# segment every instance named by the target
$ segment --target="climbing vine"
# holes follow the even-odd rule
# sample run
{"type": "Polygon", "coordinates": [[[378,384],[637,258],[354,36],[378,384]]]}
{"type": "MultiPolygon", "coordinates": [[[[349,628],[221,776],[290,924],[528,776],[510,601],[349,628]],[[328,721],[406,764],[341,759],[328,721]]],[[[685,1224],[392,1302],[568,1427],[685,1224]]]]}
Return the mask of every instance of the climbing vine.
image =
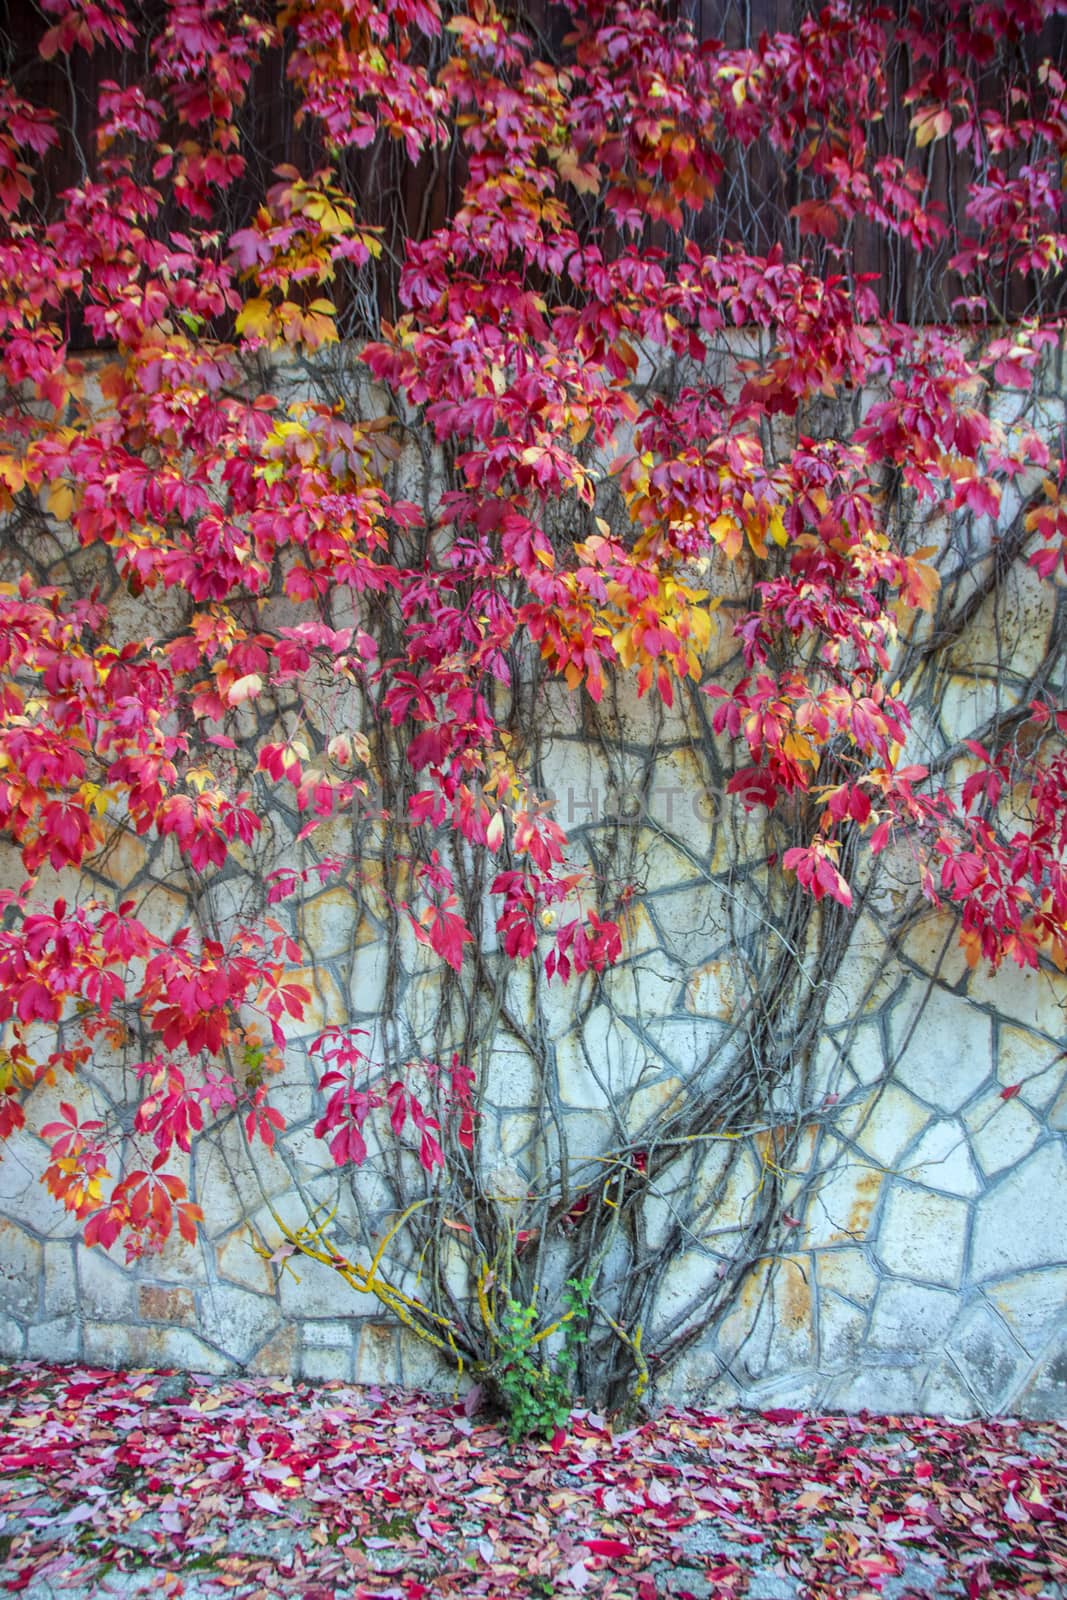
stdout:
{"type": "Polygon", "coordinates": [[[900,956],[931,917],[972,970],[1067,965],[1062,599],[1067,513],[1058,423],[1046,404],[1060,350],[1067,97],[1053,0],[908,8],[798,7],[794,29],[726,43],[638,0],[512,15],[490,2],[301,0],[281,9],[49,0],[38,55],[76,85],[86,56],[107,61],[86,129],[32,99],[30,63],[11,40],[0,133],[0,496],[5,522],[0,610],[0,824],[12,849],[0,941],[0,1134],[43,1140],[45,1184],[96,1245],[138,1255],[196,1235],[210,1197],[188,1187],[193,1142],[236,1128],[247,1152],[289,1162],[308,1215],[295,1224],[276,1207],[253,1241],[281,1272],[312,1255],[505,1398],[538,1350],[555,1352],[523,1403],[556,1414],[564,1375],[595,1400],[637,1399],[710,1329],[741,1350],[790,1240],[867,1099],[837,1002],[863,936],[900,956]],[[256,144],[258,87],[282,73],[302,157],[273,165],[256,144]],[[321,1150],[325,1185],[288,1152],[287,1092],[321,1150]],[[1009,615],[1022,597],[1045,621],[1038,658],[1013,651],[1009,615]],[[993,632],[1000,655],[979,670],[966,648],[993,632]],[[669,1030],[679,992],[701,1027],[669,1030]],[[56,178],[74,136],[79,171],[56,178]],[[348,931],[322,923],[326,895],[348,931]]]}

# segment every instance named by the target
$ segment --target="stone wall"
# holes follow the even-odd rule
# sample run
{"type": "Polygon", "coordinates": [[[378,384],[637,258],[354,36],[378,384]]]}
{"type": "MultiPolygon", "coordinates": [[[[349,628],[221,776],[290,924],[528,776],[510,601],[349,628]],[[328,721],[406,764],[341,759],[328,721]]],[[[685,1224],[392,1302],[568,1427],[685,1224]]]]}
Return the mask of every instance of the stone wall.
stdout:
{"type": "MultiPolygon", "coordinates": [[[[1067,1394],[1067,1063],[1062,1046],[1067,979],[1055,971],[988,973],[965,963],[952,918],[916,898],[912,864],[901,854],[864,882],[841,960],[807,980],[824,986],[819,1036],[771,1106],[795,1131],[774,1258],[751,1261],[733,1311],[691,1343],[659,1395],[757,1405],[1062,1415],[1067,1394]]],[[[194,1142],[185,1175],[207,1218],[199,1242],[131,1263],[79,1243],[79,1226],[40,1187],[46,1147],[28,1134],[15,1139],[0,1159],[0,1351],[7,1356],[425,1384],[453,1382],[430,1353],[323,1265],[279,1253],[279,1219],[298,1226],[314,1203],[337,1209],[336,1225],[364,1261],[396,1196],[373,1161],[357,1176],[336,1173],[312,1128],[322,1108],[307,1042],[329,1022],[362,1024],[371,1057],[404,1060],[437,1053],[450,976],[403,926],[392,937],[380,835],[366,827],[358,879],[309,883],[291,915],[315,964],[304,973],[315,1000],[302,1024],[290,1023],[286,1079],[271,1094],[289,1125],[274,1154],[248,1148],[237,1118],[222,1119],[194,1142]]],[[[758,1014],[776,925],[767,919],[767,830],[722,796],[722,756],[696,694],[672,711],[636,700],[624,684],[593,721],[572,696],[541,691],[534,761],[577,854],[630,887],[622,962],[604,978],[548,989],[523,972],[500,977],[500,997],[538,1046],[486,1021],[479,1148],[486,1191],[517,1214],[552,1173],[589,1186],[596,1163],[715,1076],[727,1078],[758,1014]]],[[[1019,567],[978,611],[972,628],[934,675],[916,667],[914,759],[926,759],[1017,700],[1059,639],[1067,590],[1019,567]]],[[[710,1143],[663,1173],[642,1214],[651,1251],[684,1206],[687,1244],[662,1279],[657,1303],[666,1327],[674,1303],[688,1316],[729,1256],[721,1236],[742,1231],[771,1161],[758,1132],[738,1150],[710,1143]]],[[[173,859],[118,829],[94,893],[108,893],[107,878],[149,894],[160,929],[184,920],[193,902],[173,859]]],[[[122,1121],[135,1090],[121,1053],[86,1073],[81,1100],[122,1121]]],[[[946,533],[945,595],[965,601],[989,562],[966,527],[946,533]]],[[[255,880],[255,862],[246,881],[230,878],[215,889],[211,914],[224,920],[255,880]]],[[[39,1128],[70,1090],[40,1085],[30,1121],[39,1128]]],[[[711,664],[728,674],[734,647],[727,622],[711,664]]],[[[314,840],[319,857],[344,844],[341,821],[314,840]]],[[[1049,394],[1040,401],[1055,422],[1064,406],[1049,394]]],[[[1062,695],[1062,662],[1049,687],[1062,695]]]]}

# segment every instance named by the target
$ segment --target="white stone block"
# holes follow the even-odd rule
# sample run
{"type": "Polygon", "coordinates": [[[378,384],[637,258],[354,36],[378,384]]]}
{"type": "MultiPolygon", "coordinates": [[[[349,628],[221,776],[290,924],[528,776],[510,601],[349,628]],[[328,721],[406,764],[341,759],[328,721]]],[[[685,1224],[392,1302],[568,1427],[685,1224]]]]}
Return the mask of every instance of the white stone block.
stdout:
{"type": "Polygon", "coordinates": [[[284,1317],[298,1319],[321,1317],[335,1317],[349,1309],[354,1309],[359,1296],[334,1269],[312,1258],[292,1255],[287,1260],[279,1280],[278,1295],[281,1311],[284,1317]]]}
{"type": "Polygon", "coordinates": [[[305,1344],[299,1359],[299,1371],[302,1378],[316,1382],[349,1381],[353,1378],[353,1352],[351,1348],[309,1346],[305,1344]]]}
{"type": "Polygon", "coordinates": [[[75,1259],[75,1245],[65,1242],[45,1243],[43,1256],[44,1272],[43,1297],[43,1309],[49,1315],[57,1317],[73,1313],[77,1310],[78,1292],[75,1259]]]}
{"type": "Polygon", "coordinates": [[[309,1124],[286,1134],[284,1140],[284,1150],[288,1162],[292,1164],[292,1169],[301,1181],[308,1181],[325,1174],[335,1173],[337,1169],[329,1150],[329,1142],[315,1135],[314,1124],[309,1124]]]}
{"type": "Polygon", "coordinates": [[[76,1361],[80,1353],[80,1324],[77,1316],[67,1315],[32,1325],[27,1331],[26,1356],[31,1359],[53,1362],[76,1361]]]}
{"type": "Polygon", "coordinates": [[[861,915],[857,920],[850,937],[847,956],[829,982],[825,1016],[827,1027],[833,1027],[846,1023],[870,1007],[875,997],[883,1001],[893,989],[886,990],[887,977],[891,975],[892,983],[897,985],[903,980],[898,970],[892,969],[887,973],[886,947],[885,938],[876,922],[867,915],[861,915]]]}
{"type": "Polygon", "coordinates": [[[540,1073],[532,1058],[525,1051],[501,1048],[491,1050],[486,1085],[486,1103],[494,1107],[506,1107],[529,1109],[537,1104],[540,1073]]]}
{"type": "Polygon", "coordinates": [[[685,1102],[685,1093],[682,1080],[676,1076],[668,1075],[653,1082],[645,1083],[628,1098],[625,1112],[627,1128],[635,1137],[655,1118],[660,1118],[681,1110],[685,1102]]]}
{"type": "Polygon", "coordinates": [[[988,1415],[1004,1411],[1021,1378],[1029,1371],[1031,1361],[1022,1346],[1013,1338],[1006,1325],[985,1302],[979,1302],[968,1310],[949,1341],[948,1350],[960,1374],[982,1413],[988,1415]]]}
{"type": "Polygon", "coordinates": [[[943,1119],[930,1125],[898,1169],[901,1175],[915,1183],[961,1197],[971,1197],[978,1193],[982,1185],[969,1152],[967,1132],[962,1123],[953,1119],[943,1119]]]}
{"type": "Polygon", "coordinates": [[[1004,692],[999,675],[991,666],[986,673],[966,672],[951,677],[940,690],[939,706],[941,731],[946,743],[951,744],[954,740],[981,728],[995,716],[1003,713],[1011,703],[1011,697],[1004,692]]]}
{"type": "MultiPolygon", "coordinates": [[[[739,1392],[737,1404],[740,1408],[761,1411],[785,1408],[811,1412],[818,1410],[818,1398],[824,1379],[816,1372],[799,1372],[774,1377],[766,1381],[750,1385],[739,1392]]],[[[762,1569],[753,1570],[752,1585],[748,1592],[751,1600],[793,1600],[793,1590],[789,1581],[762,1569]]]]}
{"type": "Polygon", "coordinates": [[[1018,1396],[1018,1409],[1022,1414],[1038,1419],[1062,1422],[1067,1413],[1067,1339],[1061,1335],[1043,1361],[1040,1367],[1018,1396]]]}
{"type": "Polygon", "coordinates": [[[458,1400],[461,1388],[466,1389],[469,1380],[459,1378],[455,1368],[447,1362],[443,1356],[431,1346],[405,1330],[401,1330],[399,1337],[400,1359],[400,1375],[405,1385],[439,1395],[448,1395],[458,1400]]]}
{"type": "Polygon", "coordinates": [[[255,1214],[263,1204],[264,1197],[281,1197],[291,1186],[291,1177],[277,1150],[269,1151],[259,1142],[249,1148],[237,1116],[221,1124],[194,1144],[194,1164],[196,1192],[205,1211],[204,1231],[213,1240],[229,1232],[255,1214]]]}
{"type": "Polygon", "coordinates": [[[963,1120],[970,1131],[970,1144],[982,1172],[989,1177],[1017,1164],[1029,1154],[1043,1134],[1042,1125],[1020,1098],[1003,1099],[1000,1090],[993,1090],[974,1101],[964,1114],[963,1120]]]}
{"type": "Polygon", "coordinates": [[[15,1359],[21,1359],[26,1353],[26,1331],[15,1319],[0,1312],[0,1355],[15,1359]]]}
{"type": "MultiPolygon", "coordinates": [[[[536,1117],[513,1114],[502,1118],[497,1148],[506,1162],[523,1164],[529,1161],[531,1153],[536,1147],[540,1131],[540,1123],[536,1117]]],[[[577,1119],[568,1118],[568,1127],[579,1126],[577,1119]]],[[[591,1118],[593,1122],[599,1119],[591,1118]]]]}
{"type": "Polygon", "coordinates": [[[280,1312],[274,1300],[234,1286],[217,1284],[205,1286],[199,1293],[198,1332],[238,1364],[243,1364],[276,1331],[280,1312]]]}
{"type": "Polygon", "coordinates": [[[652,920],[646,905],[640,899],[634,899],[622,910],[617,919],[621,937],[624,958],[631,958],[645,954],[652,950],[658,950],[660,943],[660,935],[652,920]]]}
{"type": "Polygon", "coordinates": [[[878,1258],[889,1272],[926,1283],[958,1287],[962,1281],[968,1208],[965,1201],[926,1189],[910,1187],[898,1182],[890,1186],[882,1211],[875,1248],[878,1258]]]}
{"type": "Polygon", "coordinates": [[[912,926],[902,942],[902,953],[926,973],[941,983],[956,984],[968,970],[965,955],[959,944],[959,926],[957,917],[949,911],[936,911],[924,916],[912,926]]]}
{"type": "Polygon", "coordinates": [[[849,1246],[820,1250],[816,1257],[816,1270],[819,1287],[828,1289],[860,1306],[867,1306],[873,1298],[880,1281],[869,1259],[866,1250],[849,1246]]]}
{"type": "MultiPolygon", "coordinates": [[[[990,973],[987,967],[980,965],[971,972],[967,988],[968,997],[995,1010],[1019,1029],[1040,1028],[1048,1023],[1056,1008],[1067,1003],[1067,975],[1044,969],[1021,968],[1014,962],[1007,959],[995,973],[990,973]]],[[[1031,1061],[1027,1075],[1035,1070],[1037,1063],[1031,1061]]],[[[1001,1082],[1019,1081],[1015,1079],[1005,1080],[1000,1073],[1001,1082]]]]}
{"type": "Polygon", "coordinates": [[[853,1029],[840,1029],[842,1048],[846,1049],[845,1061],[856,1082],[866,1087],[871,1087],[884,1081],[888,1070],[888,1059],[881,1027],[877,1019],[872,1019],[853,1029]]]}
{"type": "Polygon", "coordinates": [[[875,1302],[867,1345],[872,1356],[891,1355],[900,1366],[929,1361],[943,1344],[958,1315],[958,1297],[951,1291],[888,1279],[880,1286],[875,1302]]]}
{"type": "Polygon", "coordinates": [[[1048,1127],[1057,1132],[1067,1132],[1067,1084],[1065,1084],[1049,1108],[1047,1114],[1048,1127]]]}
{"type": "Polygon", "coordinates": [[[304,1348],[327,1348],[351,1350],[353,1342],[353,1321],[306,1319],[301,1322],[301,1331],[304,1348]]]}
{"type": "Polygon", "coordinates": [[[274,1293],[274,1271],[253,1247],[251,1229],[242,1227],[227,1235],[216,1247],[216,1265],[220,1278],[256,1293],[270,1295],[274,1293]]]}
{"type": "Polygon", "coordinates": [[[829,1289],[819,1294],[818,1315],[819,1362],[822,1371],[849,1370],[862,1360],[862,1348],[866,1331],[867,1313],[829,1289]]]}
{"type": "Polygon", "coordinates": [[[557,1044],[557,1065],[560,1094],[565,1105],[596,1110],[609,1107],[613,1097],[633,1082],[647,1054],[639,1037],[619,1019],[613,1016],[606,1005],[598,1005],[557,1044]]]}
{"type": "Polygon", "coordinates": [[[657,1304],[658,1315],[666,1321],[684,1316],[689,1323],[700,1316],[702,1308],[719,1278],[720,1261],[709,1250],[689,1249],[674,1258],[666,1270],[657,1304]]]}
{"type": "Polygon", "coordinates": [[[7,1313],[26,1318],[34,1317],[38,1312],[42,1274],[43,1256],[41,1244],[13,1222],[0,1219],[0,1304],[7,1313]]]}
{"type": "Polygon", "coordinates": [[[647,1248],[655,1252],[661,1250],[670,1228],[675,1219],[675,1208],[662,1193],[654,1192],[649,1194],[644,1203],[642,1211],[647,1248]]]}
{"type": "Polygon", "coordinates": [[[981,1407],[970,1388],[957,1368],[950,1360],[939,1361],[920,1388],[920,1406],[923,1412],[961,1421],[973,1418],[980,1413],[981,1407]]]}
{"type": "Polygon", "coordinates": [[[920,1395],[926,1367],[910,1365],[890,1366],[867,1365],[833,1378],[823,1387],[820,1408],[856,1413],[861,1410],[898,1415],[907,1415],[920,1411],[920,1395]]]}
{"type": "MultiPolygon", "coordinates": [[[[599,1158],[608,1150],[615,1149],[619,1143],[619,1126],[614,1117],[598,1110],[569,1110],[563,1123],[566,1139],[566,1162],[571,1182],[581,1189],[595,1183],[604,1173],[599,1158]]],[[[552,1154],[558,1148],[554,1130],[547,1125],[536,1129],[537,1147],[552,1154]]],[[[530,1154],[526,1154],[525,1165],[530,1165],[530,1154]]]]}
{"type": "Polygon", "coordinates": [[[1026,1268],[1061,1264],[1067,1260],[1067,1164],[1062,1141],[1057,1138],[1042,1145],[1017,1166],[1011,1169],[976,1203],[970,1274],[977,1280],[1000,1277],[1026,1268]]]}
{"type": "Polygon", "coordinates": [[[839,1155],[828,1163],[828,1170],[816,1185],[804,1220],[805,1226],[804,1240],[809,1247],[818,1249],[836,1245],[858,1244],[869,1237],[873,1215],[886,1174],[883,1168],[858,1158],[849,1151],[842,1149],[839,1155]]]}
{"type": "Polygon", "coordinates": [[[746,996],[746,985],[742,977],[739,963],[727,956],[723,956],[703,963],[690,973],[686,983],[684,1004],[687,1010],[695,1015],[729,1021],[736,1016],[742,1001],[738,995],[746,996]]]}
{"type": "Polygon", "coordinates": [[[711,958],[721,946],[728,933],[729,925],[722,891],[713,884],[699,884],[693,887],[660,891],[645,897],[645,906],[660,931],[665,949],[671,956],[687,965],[696,965],[711,958]]]}
{"type": "Polygon", "coordinates": [[[877,1090],[868,1100],[862,1124],[855,1129],[853,1138],[863,1153],[875,1163],[891,1170],[932,1120],[928,1107],[893,1081],[883,1089],[877,1090]]]}
{"type": "MultiPolygon", "coordinates": [[[[708,865],[696,841],[687,836],[691,833],[690,799],[680,797],[673,787],[660,791],[653,786],[641,801],[647,809],[641,821],[647,820],[650,825],[636,827],[628,857],[632,862],[632,875],[650,893],[660,890],[674,891],[682,887],[705,885],[715,894],[716,890],[709,877],[708,865]]],[[[710,838],[709,822],[698,814],[701,838],[710,838]]]]}
{"type": "Polygon", "coordinates": [[[99,1247],[88,1248],[78,1244],[76,1253],[79,1294],[79,1311],[85,1318],[102,1322],[113,1322],[124,1317],[133,1317],[136,1305],[136,1286],[133,1277],[99,1247]]]}
{"type": "Polygon", "coordinates": [[[398,1369],[397,1328],[394,1324],[368,1321],[363,1324],[359,1331],[354,1364],[354,1382],[362,1384],[388,1384],[397,1381],[398,1369]]]}
{"type": "Polygon", "coordinates": [[[286,1130],[281,1136],[284,1141],[290,1136],[290,1131],[312,1118],[317,1118],[320,1113],[320,1102],[316,1084],[311,1083],[310,1073],[306,1078],[300,1070],[303,1063],[296,1051],[291,1051],[287,1061],[284,1081],[272,1081],[269,1085],[269,1104],[285,1118],[286,1130]]]}
{"type": "Polygon", "coordinates": [[[1067,1298],[1067,1266],[1053,1266],[1012,1275],[987,1286],[985,1292],[1007,1326],[1034,1359],[1041,1355],[1062,1325],[1067,1298]]]}
{"type": "Polygon", "coordinates": [[[725,1025],[698,1017],[672,1017],[647,1024],[646,1031],[661,1060],[687,1082],[703,1084],[706,1080],[703,1075],[710,1072],[714,1083],[728,1071],[734,1055],[723,1052],[720,1056],[719,1048],[728,1037],[729,1031],[725,1025]]]}
{"type": "MultiPolygon", "coordinates": [[[[1052,1104],[1057,1101],[1067,1079],[1067,1063],[1058,1044],[1042,1039],[1038,1051],[1029,1055],[1022,1071],[1017,1070],[1016,1063],[1004,1056],[1004,1040],[1013,1030],[1000,1029],[1002,1049],[998,1069],[998,1079],[1007,1086],[1017,1082],[1021,1084],[1020,1098],[1039,1116],[1047,1112],[1052,1104]],[[1035,1060],[1038,1064],[1038,1070],[1034,1071],[1035,1060]]],[[[1028,1041],[1036,1035],[1029,1034],[1022,1036],[1028,1041]]]]}
{"type": "MultiPolygon", "coordinates": [[[[761,1174],[751,1149],[739,1146],[735,1141],[723,1141],[721,1145],[713,1145],[701,1166],[691,1190],[693,1225],[710,1244],[726,1230],[740,1229],[747,1225],[758,1194],[761,1174]]],[[[690,1208],[688,1181],[683,1177],[682,1181],[686,1186],[676,1199],[677,1208],[684,1215],[690,1208]]],[[[732,1248],[728,1242],[723,1248],[732,1248]]]]}
{"type": "Polygon", "coordinates": [[[899,1083],[930,1105],[951,1114],[959,1110],[993,1074],[991,1023],[989,1017],[949,992],[936,988],[927,994],[927,986],[915,980],[894,1007],[890,1020],[890,1039],[895,1058],[894,1075],[899,1083]]]}
{"type": "Polygon", "coordinates": [[[603,823],[606,814],[637,809],[637,800],[631,794],[638,781],[637,760],[621,754],[617,761],[609,761],[594,744],[579,737],[566,737],[552,731],[543,748],[540,763],[546,799],[553,801],[555,821],[570,834],[584,827],[603,823]]]}
{"type": "MultiPolygon", "coordinates": [[[[300,937],[308,959],[316,963],[337,957],[348,958],[355,947],[359,933],[358,915],[359,909],[357,901],[350,888],[336,883],[316,895],[300,909],[300,937]]],[[[368,923],[365,932],[371,931],[368,923]]]]}
{"type": "Polygon", "coordinates": [[[235,1370],[234,1363],[210,1347],[188,1330],[162,1327],[143,1328],[134,1324],[93,1321],[84,1323],[82,1359],[91,1364],[119,1368],[130,1366],[151,1368],[170,1367],[189,1372],[221,1375],[235,1370]]]}
{"type": "Polygon", "coordinates": [[[680,969],[661,953],[657,952],[650,956],[616,966],[604,974],[604,989],[611,1005],[623,1014],[645,1023],[660,1018],[673,1009],[681,993],[680,969]]]}

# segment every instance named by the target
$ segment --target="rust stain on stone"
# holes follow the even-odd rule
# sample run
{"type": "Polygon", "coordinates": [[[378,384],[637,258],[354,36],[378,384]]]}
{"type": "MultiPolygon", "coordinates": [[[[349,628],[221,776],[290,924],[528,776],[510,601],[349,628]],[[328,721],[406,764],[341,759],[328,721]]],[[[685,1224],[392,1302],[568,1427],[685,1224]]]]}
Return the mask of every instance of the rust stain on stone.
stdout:
{"type": "Polygon", "coordinates": [[[184,1288],[168,1288],[156,1286],[142,1285],[139,1294],[139,1308],[141,1317],[147,1321],[191,1326],[195,1320],[195,1304],[191,1291],[184,1288]]]}
{"type": "Polygon", "coordinates": [[[743,1282],[737,1301],[737,1307],[739,1311],[751,1312],[755,1310],[766,1288],[766,1279],[769,1265],[764,1261],[756,1266],[743,1282]]]}
{"type": "Polygon", "coordinates": [[[263,1376],[287,1376],[295,1372],[295,1363],[297,1330],[292,1325],[278,1331],[248,1363],[247,1370],[253,1374],[263,1376]]]}
{"type": "Polygon", "coordinates": [[[844,1235],[859,1236],[866,1236],[884,1176],[881,1171],[872,1168],[864,1171],[857,1180],[855,1196],[850,1207],[844,1235]]]}
{"type": "Polygon", "coordinates": [[[361,1334],[361,1343],[365,1342],[370,1346],[375,1344],[384,1347],[389,1346],[396,1336],[396,1329],[394,1325],[388,1323],[375,1321],[368,1321],[363,1328],[361,1334]]]}
{"type": "Polygon", "coordinates": [[[812,1310],[812,1298],[810,1284],[799,1263],[787,1257],[780,1265],[780,1309],[783,1322],[791,1331],[810,1325],[812,1310]]]}
{"type": "Polygon", "coordinates": [[[733,1016],[737,1002],[736,987],[736,977],[732,962],[727,959],[717,959],[706,963],[696,968],[689,978],[686,987],[686,1006],[689,1011],[726,1020],[733,1016]]]}

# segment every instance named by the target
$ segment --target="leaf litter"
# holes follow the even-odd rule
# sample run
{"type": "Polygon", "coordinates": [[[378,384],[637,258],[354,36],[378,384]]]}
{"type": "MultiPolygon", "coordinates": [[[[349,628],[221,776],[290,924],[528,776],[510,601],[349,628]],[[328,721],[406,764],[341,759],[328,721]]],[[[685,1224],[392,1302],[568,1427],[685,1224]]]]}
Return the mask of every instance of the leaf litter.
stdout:
{"type": "Polygon", "coordinates": [[[619,1429],[590,1411],[575,1411],[568,1432],[512,1449],[504,1428],[461,1402],[400,1390],[264,1378],[213,1379],[148,1371],[124,1372],[18,1363],[0,1374],[0,1593],[26,1594],[30,1600],[232,1596],[236,1600],[446,1600],[450,1597],[627,1600],[923,1600],[925,1596],[1054,1599],[1067,1596],[1067,1427],[1056,1423],[807,1414],[791,1410],[723,1414],[671,1407],[639,1426],[619,1429]]]}

